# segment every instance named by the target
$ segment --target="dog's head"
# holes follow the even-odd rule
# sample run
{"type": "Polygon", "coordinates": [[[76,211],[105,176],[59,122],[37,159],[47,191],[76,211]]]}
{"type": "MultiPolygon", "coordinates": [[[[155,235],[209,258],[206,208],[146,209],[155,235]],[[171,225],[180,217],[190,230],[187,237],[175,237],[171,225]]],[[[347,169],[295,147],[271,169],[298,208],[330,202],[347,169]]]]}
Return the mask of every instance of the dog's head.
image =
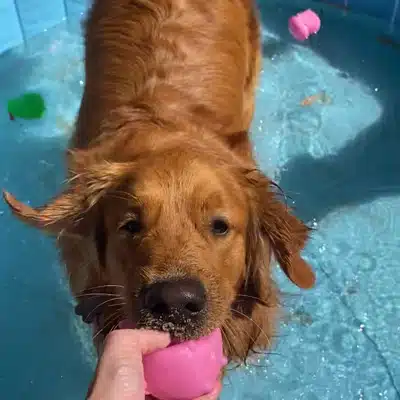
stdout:
{"type": "MultiPolygon", "coordinates": [[[[71,163],[77,166],[66,190],[45,206],[34,209],[23,204],[6,192],[5,198],[14,213],[25,222],[58,236],[71,281],[72,290],[77,294],[83,290],[102,285],[107,286],[121,300],[105,299],[110,308],[120,309],[124,318],[132,319],[138,326],[168,331],[178,339],[199,337],[238,318],[253,320],[252,314],[257,304],[266,305],[264,318],[268,319],[268,307],[276,307],[276,302],[270,268],[270,260],[273,255],[289,279],[299,287],[308,288],[314,284],[314,274],[300,254],[308,235],[308,229],[278,200],[269,180],[258,170],[243,164],[223,147],[196,145],[191,139],[185,147],[180,140],[135,156],[132,160],[116,162],[85,160],[85,153],[81,154],[71,163]]],[[[265,325],[260,321],[256,325],[265,325]]],[[[230,328],[225,333],[229,336],[230,328]]]]}

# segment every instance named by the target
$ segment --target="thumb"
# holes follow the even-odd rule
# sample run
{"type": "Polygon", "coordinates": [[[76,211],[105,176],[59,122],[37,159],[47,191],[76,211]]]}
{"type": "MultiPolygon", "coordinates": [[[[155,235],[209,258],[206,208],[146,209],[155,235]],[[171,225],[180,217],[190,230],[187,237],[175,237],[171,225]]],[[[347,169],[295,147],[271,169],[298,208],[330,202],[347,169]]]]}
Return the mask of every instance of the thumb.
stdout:
{"type": "Polygon", "coordinates": [[[147,354],[166,347],[170,344],[170,337],[168,334],[152,330],[130,330],[131,334],[134,333],[141,353],[143,355],[147,354]]]}
{"type": "Polygon", "coordinates": [[[146,330],[120,329],[110,333],[107,337],[101,362],[105,367],[109,368],[121,365],[130,366],[137,368],[138,360],[142,358],[142,355],[167,347],[170,342],[170,338],[168,334],[155,331],[146,330]]]}
{"type": "Polygon", "coordinates": [[[103,353],[98,366],[92,394],[89,399],[95,400],[100,399],[105,400],[140,399],[144,398],[144,381],[142,359],[142,355],[165,347],[171,342],[168,334],[152,331],[125,329],[121,329],[111,332],[107,337],[103,353]]]}

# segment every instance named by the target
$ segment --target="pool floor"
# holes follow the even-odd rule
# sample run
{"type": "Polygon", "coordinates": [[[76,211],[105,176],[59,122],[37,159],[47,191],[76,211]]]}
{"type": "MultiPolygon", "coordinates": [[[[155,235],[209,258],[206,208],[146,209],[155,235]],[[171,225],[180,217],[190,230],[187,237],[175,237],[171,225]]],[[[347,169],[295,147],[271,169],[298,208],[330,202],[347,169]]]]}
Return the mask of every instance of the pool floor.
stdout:
{"type": "MultiPolygon", "coordinates": [[[[283,301],[287,310],[276,345],[269,354],[228,374],[222,400],[353,400],[400,400],[400,130],[400,49],[377,41],[383,30],[378,23],[330,8],[314,8],[322,18],[322,30],[305,45],[293,42],[287,31],[287,19],[300,9],[293,7],[277,7],[273,1],[268,7],[262,6],[264,62],[253,129],[254,144],[261,167],[282,186],[297,214],[316,229],[304,254],[316,269],[317,283],[315,289],[303,292],[292,286],[277,269],[276,278],[285,294],[283,301]]],[[[0,388],[1,397],[8,400],[67,400],[83,398],[92,373],[93,355],[87,332],[73,316],[72,304],[52,242],[12,218],[4,205],[0,202],[0,217],[2,222],[0,264],[1,339],[0,388]]],[[[0,185],[13,193],[20,199],[38,206],[55,194],[63,182],[63,154],[79,103],[83,84],[82,45],[79,37],[60,26],[29,44],[29,49],[16,49],[0,56],[0,185]],[[5,101],[28,90],[40,91],[46,99],[48,110],[41,121],[9,121],[5,101]]]]}

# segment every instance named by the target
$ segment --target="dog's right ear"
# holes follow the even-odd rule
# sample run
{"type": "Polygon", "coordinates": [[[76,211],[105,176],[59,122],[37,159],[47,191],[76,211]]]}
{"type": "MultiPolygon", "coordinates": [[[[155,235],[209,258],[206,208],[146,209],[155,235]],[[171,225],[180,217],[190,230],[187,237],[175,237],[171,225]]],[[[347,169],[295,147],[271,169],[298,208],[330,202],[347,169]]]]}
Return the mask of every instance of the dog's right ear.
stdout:
{"type": "Polygon", "coordinates": [[[233,151],[236,156],[242,157],[246,160],[252,159],[252,146],[251,142],[249,138],[249,132],[244,130],[243,131],[233,132],[228,134],[223,137],[225,141],[229,148],[233,151]]]}
{"type": "Polygon", "coordinates": [[[47,204],[43,206],[36,208],[31,207],[21,202],[8,192],[3,191],[3,196],[5,201],[8,205],[15,216],[23,222],[29,225],[55,235],[62,231],[68,222],[72,220],[74,216],[80,214],[81,204],[81,196],[73,191],[66,191],[47,204]]]}
{"type": "Polygon", "coordinates": [[[115,163],[103,161],[82,167],[77,160],[77,170],[73,173],[68,182],[68,188],[63,192],[45,205],[35,208],[29,206],[21,202],[8,192],[4,191],[3,196],[5,201],[8,205],[15,216],[25,223],[29,225],[54,235],[58,235],[63,230],[76,224],[83,216],[87,212],[110,190],[118,186],[125,175],[129,171],[133,168],[132,163],[115,163]]]}

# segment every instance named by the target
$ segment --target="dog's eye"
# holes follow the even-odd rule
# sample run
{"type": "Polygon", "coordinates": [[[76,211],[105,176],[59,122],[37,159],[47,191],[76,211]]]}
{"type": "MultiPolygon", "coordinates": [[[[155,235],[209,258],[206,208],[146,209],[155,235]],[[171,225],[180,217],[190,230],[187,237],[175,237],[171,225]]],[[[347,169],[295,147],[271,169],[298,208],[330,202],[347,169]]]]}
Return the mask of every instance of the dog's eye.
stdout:
{"type": "Polygon", "coordinates": [[[121,226],[120,229],[127,232],[131,234],[138,234],[142,230],[142,226],[141,222],[137,219],[132,219],[128,221],[121,226]]]}
{"type": "Polygon", "coordinates": [[[223,218],[217,217],[219,218],[214,218],[211,222],[211,230],[214,235],[221,236],[225,235],[229,232],[229,228],[228,224],[224,218],[223,218]]]}

